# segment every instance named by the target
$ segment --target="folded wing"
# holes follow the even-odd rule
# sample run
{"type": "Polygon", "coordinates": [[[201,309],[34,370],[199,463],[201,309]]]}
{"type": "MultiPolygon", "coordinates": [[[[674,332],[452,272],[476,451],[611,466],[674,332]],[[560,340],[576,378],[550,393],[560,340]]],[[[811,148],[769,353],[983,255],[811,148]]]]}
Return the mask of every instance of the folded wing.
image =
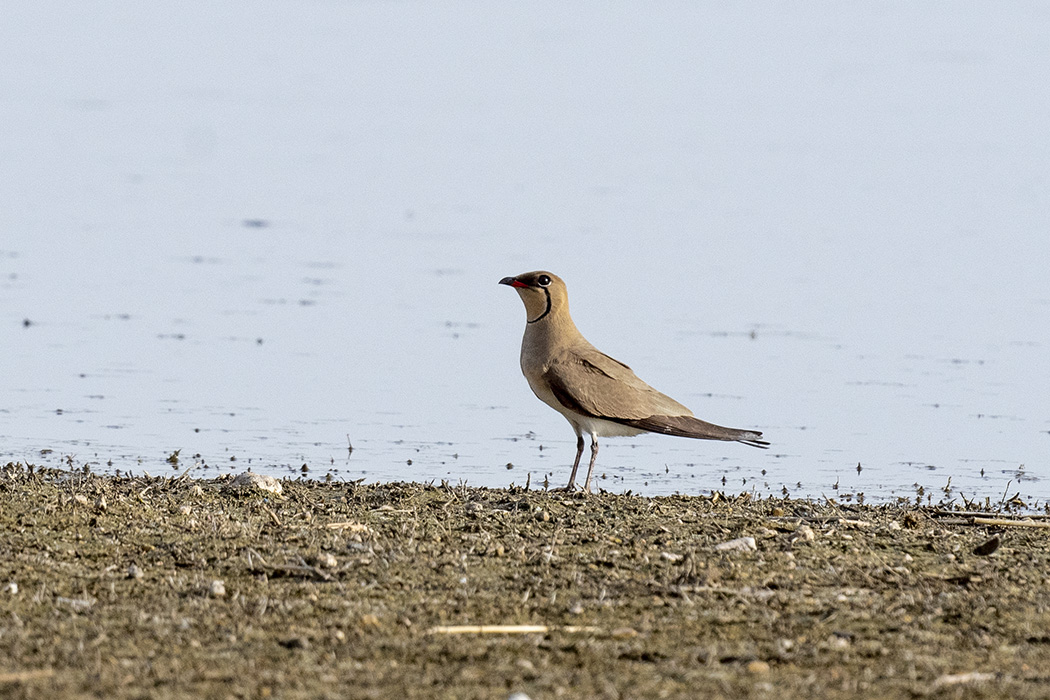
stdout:
{"type": "Polygon", "coordinates": [[[769,443],[761,439],[761,433],[720,426],[696,419],[687,407],[653,388],[638,378],[628,366],[602,353],[592,346],[577,346],[552,358],[546,373],[547,382],[558,401],[567,408],[585,416],[600,418],[650,432],[701,439],[736,441],[756,447],[766,447],[769,443]]]}

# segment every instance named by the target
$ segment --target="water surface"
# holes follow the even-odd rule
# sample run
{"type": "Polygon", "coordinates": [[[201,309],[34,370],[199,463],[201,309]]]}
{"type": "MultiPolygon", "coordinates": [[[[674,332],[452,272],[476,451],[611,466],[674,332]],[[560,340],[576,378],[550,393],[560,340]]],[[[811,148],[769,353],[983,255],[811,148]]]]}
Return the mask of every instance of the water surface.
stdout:
{"type": "Polygon", "coordinates": [[[0,355],[0,458],[168,474],[172,451],[206,475],[245,469],[351,480],[443,480],[497,486],[564,482],[576,441],[566,422],[532,396],[516,365],[525,312],[500,277],[541,267],[567,279],[576,323],[592,342],[710,421],[765,431],[772,450],[652,436],[605,441],[598,465],[604,489],[650,493],[729,491],[836,497],[1000,498],[1019,492],[1040,502],[1050,497],[1050,277],[1050,129],[1050,9],[1031,4],[793,3],[698,6],[692,3],[453,3],[291,2],[154,5],[109,3],[103,8],[58,0],[10,3],[0,30],[0,355]]]}

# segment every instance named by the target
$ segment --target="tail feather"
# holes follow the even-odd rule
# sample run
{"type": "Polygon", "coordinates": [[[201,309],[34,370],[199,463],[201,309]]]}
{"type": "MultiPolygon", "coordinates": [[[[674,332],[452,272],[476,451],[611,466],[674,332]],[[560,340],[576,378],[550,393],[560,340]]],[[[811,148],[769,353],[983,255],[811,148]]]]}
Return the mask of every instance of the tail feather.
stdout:
{"type": "Polygon", "coordinates": [[[770,443],[762,439],[762,433],[758,431],[745,430],[720,426],[688,416],[652,416],[642,419],[634,419],[617,421],[629,426],[654,433],[699,439],[734,441],[766,450],[770,443]]]}

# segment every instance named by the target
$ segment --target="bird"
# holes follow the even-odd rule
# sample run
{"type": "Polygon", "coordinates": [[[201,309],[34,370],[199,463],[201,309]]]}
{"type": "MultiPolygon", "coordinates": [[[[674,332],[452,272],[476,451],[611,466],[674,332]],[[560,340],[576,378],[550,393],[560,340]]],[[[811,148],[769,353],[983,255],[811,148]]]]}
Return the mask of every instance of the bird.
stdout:
{"type": "Polygon", "coordinates": [[[759,431],[725,427],[696,419],[689,408],[645,383],[625,364],[600,351],[583,337],[570,316],[567,289],[563,280],[553,273],[540,270],[502,278],[498,283],[515,288],[525,307],[527,321],[521,346],[520,363],[522,372],[535,396],[567,418],[577,437],[577,453],[565,491],[574,492],[577,473],[585,444],[584,435],[589,435],[591,443],[590,460],[582,492],[588,493],[597,456],[599,437],[634,436],[646,432],[699,439],[733,441],[764,449],[770,446],[759,431]]]}

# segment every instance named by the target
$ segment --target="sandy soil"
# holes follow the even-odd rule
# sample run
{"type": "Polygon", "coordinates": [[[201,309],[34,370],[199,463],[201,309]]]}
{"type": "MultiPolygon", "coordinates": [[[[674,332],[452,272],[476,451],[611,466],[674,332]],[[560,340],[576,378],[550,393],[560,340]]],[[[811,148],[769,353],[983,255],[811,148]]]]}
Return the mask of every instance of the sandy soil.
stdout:
{"type": "Polygon", "coordinates": [[[234,488],[229,479],[129,478],[33,469],[13,463],[0,468],[0,698],[212,698],[506,698],[519,691],[536,700],[561,697],[1050,698],[1050,532],[1043,518],[953,512],[903,503],[877,506],[721,497],[570,496],[558,493],[399,484],[376,485],[283,481],[281,496],[252,487],[234,488]]]}

